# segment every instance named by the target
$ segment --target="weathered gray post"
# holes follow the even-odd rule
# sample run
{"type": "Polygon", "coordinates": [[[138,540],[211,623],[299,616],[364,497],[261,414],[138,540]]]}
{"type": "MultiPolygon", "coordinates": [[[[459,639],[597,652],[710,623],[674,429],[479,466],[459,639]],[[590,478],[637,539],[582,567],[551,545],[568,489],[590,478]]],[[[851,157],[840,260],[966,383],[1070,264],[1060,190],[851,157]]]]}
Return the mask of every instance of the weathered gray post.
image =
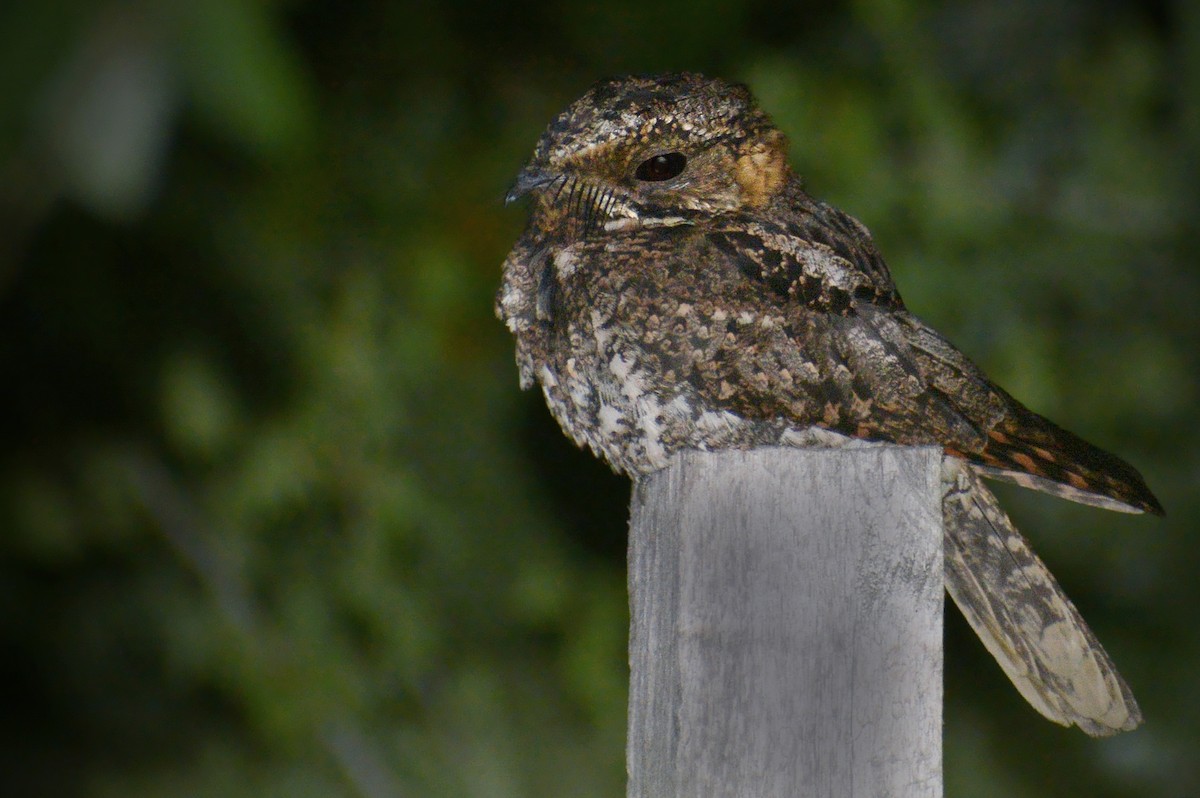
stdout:
{"type": "Polygon", "coordinates": [[[631,677],[627,757],[629,798],[941,797],[942,641],[943,571],[938,449],[879,446],[844,450],[771,449],[681,454],[669,467],[637,482],[632,500],[629,575],[631,603],[631,677]]]}

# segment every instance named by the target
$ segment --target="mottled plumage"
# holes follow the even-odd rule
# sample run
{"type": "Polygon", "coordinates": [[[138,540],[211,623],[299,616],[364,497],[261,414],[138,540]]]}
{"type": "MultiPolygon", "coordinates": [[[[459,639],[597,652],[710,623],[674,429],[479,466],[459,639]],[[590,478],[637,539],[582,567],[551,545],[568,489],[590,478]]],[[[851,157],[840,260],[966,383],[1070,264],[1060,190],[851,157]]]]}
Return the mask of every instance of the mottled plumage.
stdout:
{"type": "Polygon", "coordinates": [[[496,311],[515,335],[522,387],[540,383],[553,414],[570,437],[631,477],[657,470],[678,450],[740,448],[768,445],[867,445],[871,442],[939,445],[944,452],[947,588],[979,635],[1025,697],[1048,718],[1099,735],[1135,727],[1142,719],[1132,695],[1078,613],[979,480],[980,473],[1112,510],[1163,512],[1135,469],[1028,410],[991,381],[949,342],[907,311],[866,228],[853,218],[809,196],[787,166],[787,142],[743,87],[683,74],[600,82],[550,124],[508,198],[533,195],[530,223],[506,261],[496,311]]]}

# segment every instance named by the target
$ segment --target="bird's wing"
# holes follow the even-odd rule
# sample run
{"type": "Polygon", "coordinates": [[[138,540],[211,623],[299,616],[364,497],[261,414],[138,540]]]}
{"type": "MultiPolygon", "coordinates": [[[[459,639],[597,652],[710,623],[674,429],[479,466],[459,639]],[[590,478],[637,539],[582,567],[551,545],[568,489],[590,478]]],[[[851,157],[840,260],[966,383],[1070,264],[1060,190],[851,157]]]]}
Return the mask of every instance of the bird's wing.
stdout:
{"type": "Polygon", "coordinates": [[[976,388],[973,395],[947,393],[944,400],[978,421],[985,436],[977,447],[956,451],[948,444],[947,451],[973,461],[986,476],[999,478],[1078,502],[1114,510],[1163,514],[1163,509],[1138,471],[1125,461],[1093,445],[1029,409],[991,381],[960,352],[937,333],[910,315],[906,319],[910,349],[933,390],[941,391],[948,375],[970,374],[976,388]]]}
{"type": "Polygon", "coordinates": [[[839,238],[839,248],[797,237],[806,227],[742,222],[736,229],[709,232],[710,254],[726,272],[735,271],[759,292],[757,307],[775,305],[786,320],[778,332],[739,331],[731,346],[747,347],[752,357],[733,356],[741,382],[733,392],[738,411],[756,417],[786,416],[857,437],[902,443],[942,445],[947,452],[978,464],[986,474],[1079,502],[1123,511],[1162,513],[1162,508],[1135,468],[1029,410],[998,386],[946,339],[906,311],[870,241],[839,238]],[[754,381],[762,382],[764,372],[786,367],[788,349],[808,380],[791,392],[768,379],[770,391],[755,390],[754,381]]]}

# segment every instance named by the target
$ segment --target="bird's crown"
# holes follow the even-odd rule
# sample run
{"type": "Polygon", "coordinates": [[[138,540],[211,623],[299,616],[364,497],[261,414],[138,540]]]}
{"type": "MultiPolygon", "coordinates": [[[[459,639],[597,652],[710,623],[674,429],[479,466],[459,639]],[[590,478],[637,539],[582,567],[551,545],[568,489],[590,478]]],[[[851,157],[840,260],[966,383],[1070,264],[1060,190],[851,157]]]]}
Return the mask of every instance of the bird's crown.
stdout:
{"type": "Polygon", "coordinates": [[[781,188],[787,178],[786,141],[744,86],[711,79],[691,72],[645,77],[624,77],[598,82],[550,123],[537,144],[532,160],[517,178],[509,199],[537,191],[541,205],[552,206],[562,198],[584,208],[590,221],[642,223],[684,218],[690,214],[717,213],[763,204],[781,188]],[[591,198],[580,204],[580,196],[591,198]]]}

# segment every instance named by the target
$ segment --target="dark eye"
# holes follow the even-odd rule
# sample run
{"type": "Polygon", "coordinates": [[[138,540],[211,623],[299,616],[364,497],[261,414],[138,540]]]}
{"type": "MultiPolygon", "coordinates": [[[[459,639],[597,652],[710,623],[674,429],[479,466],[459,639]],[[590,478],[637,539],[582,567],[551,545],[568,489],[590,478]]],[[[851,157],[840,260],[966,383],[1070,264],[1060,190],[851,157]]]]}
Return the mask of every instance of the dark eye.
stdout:
{"type": "Polygon", "coordinates": [[[677,176],[683,171],[687,163],[687,157],[677,151],[653,156],[640,164],[635,172],[635,176],[638,180],[655,182],[669,179],[677,176]]]}

